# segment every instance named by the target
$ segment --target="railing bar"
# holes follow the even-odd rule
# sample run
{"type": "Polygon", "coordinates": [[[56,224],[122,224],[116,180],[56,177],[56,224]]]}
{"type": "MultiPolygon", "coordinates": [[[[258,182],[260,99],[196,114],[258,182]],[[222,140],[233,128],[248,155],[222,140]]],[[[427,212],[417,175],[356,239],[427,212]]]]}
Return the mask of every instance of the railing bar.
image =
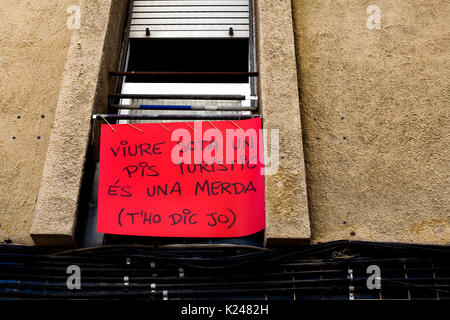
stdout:
{"type": "Polygon", "coordinates": [[[255,114],[250,114],[246,115],[240,114],[205,114],[201,115],[169,114],[96,114],[92,116],[94,120],[102,119],[104,118],[108,119],[121,120],[233,120],[246,119],[259,118],[262,116],[255,114]]]}
{"type": "Polygon", "coordinates": [[[255,77],[259,76],[259,72],[179,72],[157,71],[110,71],[109,74],[111,76],[242,76],[255,77]]]}
{"type": "Polygon", "coordinates": [[[179,94],[110,94],[109,96],[110,98],[131,99],[165,99],[196,100],[246,100],[246,97],[243,95],[205,95],[199,94],[201,95],[179,94]]]}
{"type": "Polygon", "coordinates": [[[259,108],[256,106],[251,107],[233,106],[203,106],[181,105],[145,105],[141,104],[125,105],[113,104],[109,107],[116,109],[120,109],[143,110],[179,110],[202,111],[255,111],[259,108]]]}

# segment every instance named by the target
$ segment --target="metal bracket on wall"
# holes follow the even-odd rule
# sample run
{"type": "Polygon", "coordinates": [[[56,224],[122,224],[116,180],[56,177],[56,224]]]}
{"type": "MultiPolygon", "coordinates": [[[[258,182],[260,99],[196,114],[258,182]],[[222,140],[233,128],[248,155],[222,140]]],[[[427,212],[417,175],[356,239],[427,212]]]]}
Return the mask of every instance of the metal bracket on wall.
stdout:
{"type": "Polygon", "coordinates": [[[353,271],[352,269],[348,269],[348,273],[349,287],[349,300],[354,300],[354,290],[353,279],[354,279],[353,275],[353,271]]]}

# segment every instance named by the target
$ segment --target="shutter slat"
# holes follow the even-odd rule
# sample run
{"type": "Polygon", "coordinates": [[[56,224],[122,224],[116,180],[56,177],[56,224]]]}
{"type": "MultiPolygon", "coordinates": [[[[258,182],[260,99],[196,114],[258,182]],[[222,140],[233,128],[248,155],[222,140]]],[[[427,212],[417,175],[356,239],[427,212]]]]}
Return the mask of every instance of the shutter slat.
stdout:
{"type": "Polygon", "coordinates": [[[146,1],[135,1],[134,4],[131,23],[130,38],[227,38],[231,37],[242,38],[249,38],[249,0],[196,0],[198,1],[186,0],[182,1],[178,0],[154,1],[148,0],[146,1]],[[229,35],[229,28],[233,28],[233,35],[229,35]],[[145,31],[148,27],[150,31],[149,37],[145,31]]]}
{"type": "Polygon", "coordinates": [[[134,7],[133,12],[192,12],[249,12],[248,4],[247,6],[180,6],[182,7],[174,6],[164,6],[158,7],[154,6],[150,6],[134,7]]]}
{"type": "Polygon", "coordinates": [[[135,7],[142,6],[209,6],[207,5],[214,6],[231,6],[248,5],[248,0],[202,0],[192,1],[188,0],[182,1],[169,0],[163,1],[151,1],[135,1],[134,4],[135,7]]]}
{"type": "Polygon", "coordinates": [[[132,19],[132,25],[165,25],[182,24],[180,25],[186,24],[190,25],[207,24],[234,25],[235,24],[244,24],[248,23],[248,19],[221,18],[214,18],[210,19],[132,19]]]}
{"type": "MultiPolygon", "coordinates": [[[[148,26],[152,31],[220,31],[224,30],[228,31],[227,25],[209,25],[153,25],[152,26],[146,25],[132,25],[130,31],[145,31],[148,26]]],[[[231,25],[235,31],[249,31],[249,25],[231,25]]]]}
{"type": "Polygon", "coordinates": [[[144,18],[156,18],[165,19],[186,18],[248,18],[248,12],[174,12],[168,13],[160,12],[156,13],[150,12],[152,13],[134,13],[132,17],[133,19],[144,18]]]}
{"type": "MultiPolygon", "coordinates": [[[[218,31],[169,31],[151,31],[151,36],[146,36],[146,31],[130,31],[130,37],[133,38],[179,38],[230,38],[228,30],[218,31]]],[[[234,31],[233,38],[249,38],[249,31],[234,31]]]]}

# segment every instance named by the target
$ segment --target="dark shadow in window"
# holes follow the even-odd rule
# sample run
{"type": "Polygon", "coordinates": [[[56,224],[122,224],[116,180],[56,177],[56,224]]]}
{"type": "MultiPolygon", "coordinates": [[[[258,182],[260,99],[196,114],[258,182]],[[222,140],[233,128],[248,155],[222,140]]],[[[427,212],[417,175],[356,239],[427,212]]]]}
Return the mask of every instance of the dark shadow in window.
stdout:
{"type": "MultiPolygon", "coordinates": [[[[248,39],[154,39],[150,40],[144,39],[130,39],[130,53],[127,71],[152,71],[175,72],[248,72],[248,52],[249,48],[248,39]]],[[[148,76],[142,77],[128,76],[125,82],[166,83],[172,82],[181,83],[248,83],[248,77],[244,76],[148,76]]]]}

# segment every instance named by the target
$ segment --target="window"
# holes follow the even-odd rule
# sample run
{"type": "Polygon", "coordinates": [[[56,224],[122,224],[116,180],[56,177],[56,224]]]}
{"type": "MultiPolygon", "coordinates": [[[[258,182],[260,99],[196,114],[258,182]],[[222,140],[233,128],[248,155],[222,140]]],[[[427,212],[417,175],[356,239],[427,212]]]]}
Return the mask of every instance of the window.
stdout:
{"type": "MultiPolygon", "coordinates": [[[[209,116],[252,116],[257,110],[255,94],[255,79],[249,76],[254,70],[254,58],[252,4],[250,0],[168,0],[162,1],[148,0],[146,1],[134,1],[129,17],[121,67],[118,74],[122,76],[118,90],[110,102],[110,106],[119,109],[119,114],[137,116],[131,120],[119,120],[119,123],[164,121],[164,115],[175,114],[187,118],[209,116]],[[144,120],[138,116],[158,115],[160,120],[144,120]],[[180,105],[193,107],[189,110],[176,108],[180,105]],[[220,108],[212,111],[211,106],[220,108]]],[[[263,232],[241,239],[164,239],[164,243],[171,242],[236,243],[262,245],[263,232]]],[[[142,242],[146,243],[151,242],[152,238],[106,235],[106,243],[142,242]]]]}
{"type": "Polygon", "coordinates": [[[253,20],[251,16],[252,8],[250,0],[168,0],[162,1],[148,0],[146,1],[134,1],[129,19],[125,57],[121,71],[130,72],[145,72],[152,71],[152,75],[126,75],[119,89],[121,94],[131,95],[132,99],[116,99],[113,106],[120,109],[119,114],[164,114],[168,112],[172,114],[196,115],[209,114],[228,114],[220,109],[216,112],[199,110],[206,106],[235,107],[235,114],[250,115],[255,108],[255,80],[246,74],[254,70],[253,20]],[[185,105],[192,106],[196,111],[171,110],[169,106],[185,105]],[[168,106],[163,110],[148,110],[150,106],[168,106]],[[174,95],[189,96],[193,99],[173,99],[174,95]],[[148,96],[165,94],[163,98],[153,99],[148,96]],[[213,75],[198,75],[198,73],[216,73],[213,75]],[[242,97],[237,100],[230,99],[234,96],[242,97]],[[140,109],[144,104],[147,110],[140,109]],[[166,73],[179,73],[169,75],[166,73]],[[224,95],[229,97],[221,99],[224,95]]]}

